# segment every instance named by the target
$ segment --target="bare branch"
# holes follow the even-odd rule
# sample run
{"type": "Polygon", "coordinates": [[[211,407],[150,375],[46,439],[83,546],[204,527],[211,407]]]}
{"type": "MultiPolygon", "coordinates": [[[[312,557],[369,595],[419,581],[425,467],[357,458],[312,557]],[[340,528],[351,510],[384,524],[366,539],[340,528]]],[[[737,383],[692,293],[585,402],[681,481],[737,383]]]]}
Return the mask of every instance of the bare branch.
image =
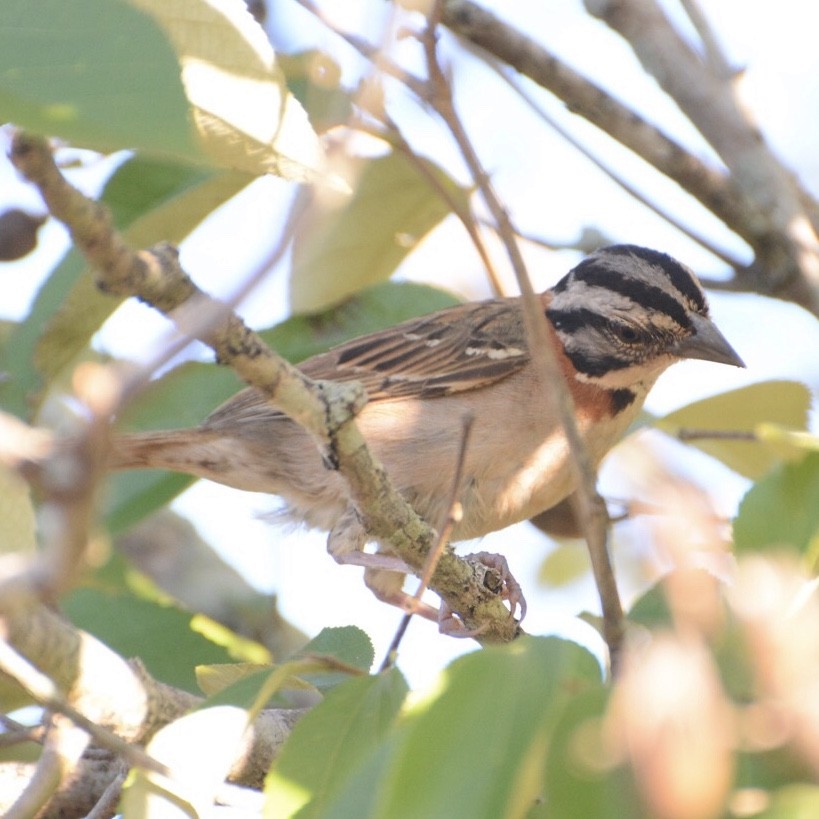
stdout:
{"type": "Polygon", "coordinates": [[[585,0],[586,8],[625,38],[643,65],[710,143],[731,171],[734,183],[746,200],[755,203],[755,208],[746,210],[744,222],[729,222],[736,231],[744,223],[751,234],[750,240],[759,261],[766,269],[771,292],[790,298],[819,313],[819,240],[801,203],[804,193],[794,176],[771,151],[758,127],[741,104],[729,78],[715,76],[678,33],[655,0],[585,0]]]}
{"type": "MultiPolygon", "coordinates": [[[[764,166],[775,165],[776,185],[763,196],[762,186],[747,183],[710,166],[585,77],[579,74],[534,40],[505,23],[470,0],[444,0],[442,22],[461,38],[499,58],[565,102],[572,112],[586,118],[677,183],[753,247],[759,260],[756,266],[735,269],[747,289],[789,299],[819,314],[819,276],[816,272],[816,242],[810,219],[819,220],[817,206],[807,209],[808,215],[793,203],[811,199],[771,155],[757,131],[744,126],[743,142],[765,154],[764,166]],[[788,189],[783,209],[773,219],[770,210],[781,189],[788,189]]],[[[610,22],[618,3],[588,1],[587,6],[610,22]]],[[[678,81],[692,77],[685,64],[675,64],[668,58],[671,74],[678,81]]],[[[739,156],[727,160],[733,143],[729,137],[717,150],[732,170],[739,156]]],[[[706,72],[709,86],[716,81],[699,61],[696,76],[706,72]]],[[[650,30],[645,22],[633,27],[635,36],[650,30]]],[[[661,58],[665,47],[655,42],[654,57],[661,58]]],[[[754,160],[742,166],[756,177],[754,160]]],[[[768,179],[769,170],[764,170],[759,178],[768,179]]]]}
{"type": "MultiPolygon", "coordinates": [[[[89,634],[77,629],[44,606],[36,604],[27,608],[5,613],[1,621],[7,641],[0,643],[1,681],[8,685],[8,672],[36,696],[40,703],[67,716],[95,739],[97,750],[105,749],[103,769],[110,775],[99,777],[100,765],[84,757],[74,778],[82,780],[94,775],[95,802],[113,778],[123,772],[119,757],[131,764],[154,768],[158,766],[140,748],[157,730],[201,704],[201,698],[154,680],[138,662],[127,662],[89,634]]],[[[256,788],[260,787],[275,755],[303,710],[264,710],[254,722],[235,760],[229,777],[231,781],[256,788]]]]}
{"type": "Polygon", "coordinates": [[[520,83],[510,76],[509,72],[493,58],[486,61],[524,102],[551,128],[633,198],[641,204],[655,213],[693,241],[699,244],[715,256],[736,270],[742,267],[741,262],[727,252],[723,250],[701,234],[686,225],[668,210],[643,194],[621,174],[586,147],[572,134],[551,116],[546,111],[520,83]]]}
{"type": "MultiPolygon", "coordinates": [[[[409,565],[420,570],[435,539],[435,532],[422,520],[393,487],[383,467],[373,457],[353,420],[367,399],[356,383],[314,382],[275,353],[228,308],[204,294],[180,267],[176,251],[168,245],[135,254],[112,228],[110,215],[102,205],[89,200],[64,179],[44,141],[18,132],[13,141],[12,160],[25,177],[36,185],[53,215],[68,225],[76,245],[97,268],[99,287],[116,295],[135,295],[173,319],[183,331],[211,346],[220,362],[230,365],[241,378],[267,395],[274,404],[313,435],[327,462],[337,467],[347,481],[369,535],[388,544],[409,565]]],[[[480,583],[469,563],[450,552],[443,555],[430,587],[457,613],[468,612],[469,628],[489,623],[481,638],[490,641],[509,641],[517,634],[517,624],[499,598],[480,583]]]]}

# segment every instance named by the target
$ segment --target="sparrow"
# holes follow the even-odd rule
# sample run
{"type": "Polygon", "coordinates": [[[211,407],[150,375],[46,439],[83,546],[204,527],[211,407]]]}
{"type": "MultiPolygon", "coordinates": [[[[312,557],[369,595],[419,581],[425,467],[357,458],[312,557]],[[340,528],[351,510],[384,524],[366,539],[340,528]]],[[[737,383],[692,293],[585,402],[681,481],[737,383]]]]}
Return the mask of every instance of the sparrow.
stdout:
{"type": "MultiPolygon", "coordinates": [[[[298,365],[312,379],[361,382],[369,400],[356,419],[362,434],[402,495],[433,528],[446,517],[465,416],[473,417],[470,442],[465,453],[460,503],[463,515],[452,531],[452,542],[474,539],[560,507],[576,489],[567,441],[547,395],[551,387],[530,357],[520,296],[454,306],[345,343],[298,365]]],[[[713,322],[701,284],[688,267],[662,252],[624,243],[595,251],[538,298],[549,325],[551,342],[573,400],[577,426],[595,466],[633,424],[654,382],[669,366],[685,358],[746,366],[713,322]]],[[[272,406],[261,392],[248,387],[217,409],[196,428],[125,435],[114,440],[113,469],[159,468],[188,473],[240,489],[273,494],[285,499],[289,518],[330,532],[327,546],[337,561],[368,567],[367,582],[380,598],[401,605],[404,565],[381,543],[377,555],[363,552],[367,541],[343,476],[328,467],[308,432],[272,406]]]]}

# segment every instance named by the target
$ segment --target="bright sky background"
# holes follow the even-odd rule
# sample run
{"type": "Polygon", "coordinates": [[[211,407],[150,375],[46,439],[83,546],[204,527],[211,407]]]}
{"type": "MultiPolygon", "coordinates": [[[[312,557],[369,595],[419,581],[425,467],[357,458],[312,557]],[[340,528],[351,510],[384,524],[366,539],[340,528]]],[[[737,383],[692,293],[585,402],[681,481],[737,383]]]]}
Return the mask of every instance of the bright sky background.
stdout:
{"type": "MultiPolygon", "coordinates": [[[[456,99],[469,131],[520,229],[550,240],[571,242],[585,226],[602,230],[614,241],[628,241],[668,251],[706,276],[722,276],[722,264],[625,195],[573,149],[550,134],[494,76],[471,57],[455,62],[456,99]]],[[[311,634],[328,625],[357,624],[373,637],[379,663],[401,618],[400,612],[376,602],[361,583],[361,569],[337,566],[325,551],[323,534],[298,532],[289,537],[257,516],[275,507],[275,499],[199,482],[174,504],[256,587],[277,593],[283,615],[311,634]]],[[[819,192],[819,54],[815,47],[815,11],[801,0],[783,0],[772,14],[770,4],[733,0],[703,0],[702,4],[734,65],[747,67],[742,82],[743,95],[771,143],[813,192],[819,192]]],[[[678,364],[657,386],[646,407],[659,412],[714,392],[773,377],[799,379],[819,389],[819,322],[799,308],[759,298],[711,295],[716,322],[750,366],[746,372],[704,363],[678,364]]],[[[587,16],[578,0],[535,4],[527,0],[498,0],[488,5],[681,140],[708,156],[708,149],[640,69],[628,47],[604,26],[587,16]]],[[[269,231],[272,242],[289,187],[279,179],[261,179],[184,243],[182,262],[203,288],[227,296],[237,287],[237,271],[250,270],[267,248],[258,238],[269,231]]],[[[538,588],[534,573],[552,546],[525,523],[458,549],[462,554],[480,549],[504,553],[526,592],[531,609],[524,625],[531,633],[564,633],[594,643],[594,635],[572,615],[584,609],[598,610],[595,590],[588,579],[556,592],[538,588]]],[[[723,245],[748,258],[740,242],[731,245],[720,224],[669,182],[568,114],[544,93],[538,95],[544,107],[651,196],[723,245]]],[[[401,276],[444,285],[475,299],[489,294],[478,261],[460,225],[452,218],[433,233],[402,267],[401,276]]],[[[41,232],[42,247],[35,260],[0,266],[3,291],[0,316],[22,317],[42,278],[62,252],[66,240],[59,226],[47,225],[41,232]]],[[[283,1],[270,13],[275,45],[288,48],[326,47],[342,62],[345,83],[355,83],[364,64],[301,9],[283,1]],[[288,42],[275,39],[287,30],[288,42]]],[[[437,636],[435,626],[419,620],[410,626],[398,662],[413,684],[425,683],[453,654],[473,649],[476,644],[437,636]]],[[[101,336],[101,347],[136,359],[165,338],[166,322],[145,308],[129,304],[101,336]]],[[[415,145],[465,182],[460,160],[444,136],[411,102],[395,115],[415,145]]],[[[681,468],[713,490],[717,510],[730,515],[747,484],[703,455],[686,459],[681,468]]],[[[287,282],[280,271],[241,310],[248,320],[266,325],[283,315],[287,282]]],[[[549,253],[526,248],[536,286],[550,286],[578,260],[574,252],[549,253]]],[[[349,28],[379,39],[382,23],[372,16],[373,3],[347,1],[325,6],[343,9],[349,28]]],[[[37,197],[16,179],[8,164],[0,163],[1,199],[38,211],[37,197]]],[[[626,495],[621,474],[605,467],[602,478],[603,493],[626,495]]],[[[71,177],[90,191],[97,189],[108,164],[71,177]]],[[[661,457],[677,461],[679,446],[660,440],[661,457]]],[[[411,42],[395,52],[413,67],[411,42]]],[[[628,524],[616,537],[626,542],[640,526],[628,524]]],[[[626,583],[635,563],[620,561],[626,583]]],[[[400,90],[390,90],[390,98],[406,97],[400,90]]],[[[676,2],[664,3],[677,18],[676,2]]]]}

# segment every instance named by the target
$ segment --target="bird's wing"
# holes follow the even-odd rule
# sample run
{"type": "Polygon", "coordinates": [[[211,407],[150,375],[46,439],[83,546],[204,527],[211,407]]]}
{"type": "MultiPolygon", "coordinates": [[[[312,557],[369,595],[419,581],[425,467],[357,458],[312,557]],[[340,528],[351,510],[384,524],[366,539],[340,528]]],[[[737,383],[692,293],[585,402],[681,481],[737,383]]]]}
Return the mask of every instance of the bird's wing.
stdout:
{"type": "Polygon", "coordinates": [[[405,398],[432,398],[482,387],[501,379],[520,369],[529,359],[518,299],[504,299],[456,306],[373,334],[349,341],[323,354],[313,357],[299,366],[310,378],[342,381],[357,380],[363,384],[371,401],[405,398]]]}
{"type": "MultiPolygon", "coordinates": [[[[508,298],[455,306],[375,333],[351,340],[298,364],[299,368],[312,379],[360,382],[366,390],[370,401],[434,398],[484,387],[508,376],[523,367],[529,359],[519,299],[508,298]]],[[[206,426],[218,426],[240,415],[245,422],[254,416],[268,416],[276,412],[261,393],[254,389],[243,391],[215,411],[206,421],[206,426]]]]}

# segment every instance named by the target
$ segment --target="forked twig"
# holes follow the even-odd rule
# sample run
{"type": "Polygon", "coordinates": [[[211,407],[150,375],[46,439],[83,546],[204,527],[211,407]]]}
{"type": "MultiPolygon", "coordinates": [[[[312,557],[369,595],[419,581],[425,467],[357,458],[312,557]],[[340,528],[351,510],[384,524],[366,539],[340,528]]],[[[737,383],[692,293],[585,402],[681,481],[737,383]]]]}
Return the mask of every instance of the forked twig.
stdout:
{"type": "Polygon", "coordinates": [[[474,416],[470,412],[462,418],[462,431],[454,473],[444,519],[439,527],[437,540],[428,554],[420,576],[419,584],[414,594],[410,599],[410,606],[416,605],[404,614],[378,672],[384,672],[393,665],[398,648],[412,617],[416,612],[424,593],[427,589],[441,556],[449,541],[454,528],[460,520],[460,505],[459,500],[462,489],[464,467],[474,416]]]}

